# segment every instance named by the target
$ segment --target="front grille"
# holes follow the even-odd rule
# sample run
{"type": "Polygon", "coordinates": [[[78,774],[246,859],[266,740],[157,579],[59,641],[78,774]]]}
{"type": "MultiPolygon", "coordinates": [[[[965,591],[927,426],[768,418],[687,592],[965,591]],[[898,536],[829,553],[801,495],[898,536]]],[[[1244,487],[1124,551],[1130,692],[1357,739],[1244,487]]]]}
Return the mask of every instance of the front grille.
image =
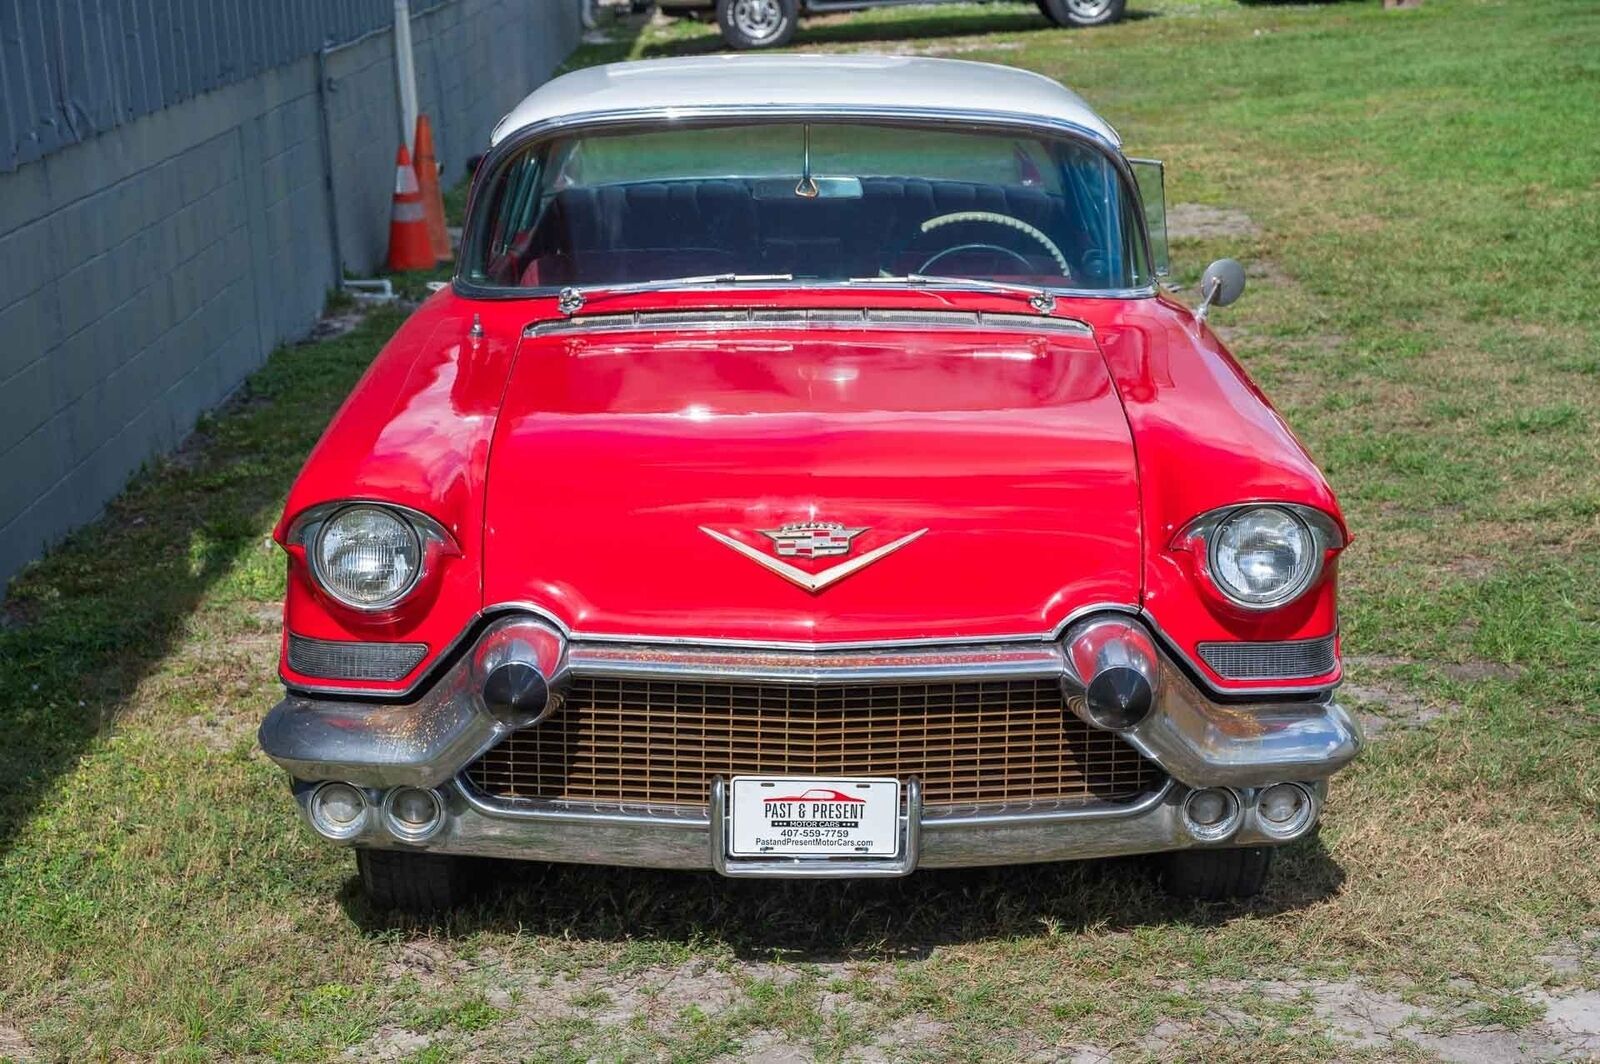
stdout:
{"type": "Polygon", "coordinates": [[[927,804],[1059,799],[1124,800],[1160,786],[1162,772],[1113,733],[1092,729],[1067,712],[1056,680],[816,686],[579,677],[574,680],[560,708],[545,722],[513,734],[468,768],[469,781],[489,797],[704,805],[713,777],[753,774],[920,777],[927,804]]]}
{"type": "Polygon", "coordinates": [[[1281,680],[1310,678],[1327,675],[1335,668],[1335,636],[1301,641],[1270,642],[1200,643],[1199,650],[1202,658],[1218,675],[1229,679],[1252,680],[1275,679],[1281,680]]]}

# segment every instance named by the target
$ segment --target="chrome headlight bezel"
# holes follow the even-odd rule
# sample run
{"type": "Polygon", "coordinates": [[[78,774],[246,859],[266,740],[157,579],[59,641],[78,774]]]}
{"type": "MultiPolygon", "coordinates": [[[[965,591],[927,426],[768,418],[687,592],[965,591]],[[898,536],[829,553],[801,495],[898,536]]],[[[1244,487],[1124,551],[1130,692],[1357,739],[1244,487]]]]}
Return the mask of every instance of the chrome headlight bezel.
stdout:
{"type": "Polygon", "coordinates": [[[1173,547],[1193,552],[1209,585],[1231,605],[1242,610],[1257,612],[1279,609],[1298,600],[1319,583],[1329,550],[1341,549],[1346,543],[1338,523],[1326,512],[1302,504],[1271,501],[1253,501],[1231,505],[1206,512],[1193,520],[1174,538],[1173,547]],[[1233,521],[1257,510],[1275,510],[1290,518],[1307,536],[1309,563],[1298,578],[1269,596],[1250,596],[1221,578],[1217,570],[1216,551],[1221,532],[1233,521]]]}
{"type": "Polygon", "coordinates": [[[301,546],[313,582],[319,591],[344,608],[367,614],[382,613],[393,610],[413,594],[427,576],[439,546],[450,542],[448,533],[430,517],[410,508],[380,501],[353,499],[324,504],[308,509],[293,522],[287,538],[289,544],[301,546]],[[323,538],[335,521],[353,512],[362,510],[377,511],[398,522],[406,529],[415,545],[416,562],[406,583],[382,600],[369,601],[353,599],[339,591],[324,570],[321,546],[323,538]]]}

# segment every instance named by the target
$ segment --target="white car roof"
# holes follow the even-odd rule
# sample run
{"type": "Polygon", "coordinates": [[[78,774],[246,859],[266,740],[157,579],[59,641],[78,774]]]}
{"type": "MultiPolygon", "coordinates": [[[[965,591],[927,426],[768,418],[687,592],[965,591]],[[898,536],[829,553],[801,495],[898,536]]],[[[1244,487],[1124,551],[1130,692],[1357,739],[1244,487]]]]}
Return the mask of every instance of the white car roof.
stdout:
{"type": "Polygon", "coordinates": [[[947,59],[885,56],[788,54],[748,56],[725,55],[640,61],[585,68],[553,79],[525,98],[497,125],[490,140],[496,144],[517,131],[547,123],[618,117],[665,118],[692,113],[748,113],[764,110],[788,114],[900,112],[1030,121],[1053,125],[1068,124],[1118,147],[1121,138],[1080,96],[1050,78],[1012,67],[947,59]]]}

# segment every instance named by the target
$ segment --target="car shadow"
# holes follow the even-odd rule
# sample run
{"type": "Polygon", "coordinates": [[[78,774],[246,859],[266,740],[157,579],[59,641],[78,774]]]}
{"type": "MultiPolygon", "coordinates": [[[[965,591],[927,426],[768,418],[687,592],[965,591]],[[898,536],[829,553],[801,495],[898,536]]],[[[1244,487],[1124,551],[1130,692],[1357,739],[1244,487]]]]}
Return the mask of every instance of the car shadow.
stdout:
{"type": "MultiPolygon", "coordinates": [[[[263,543],[262,530],[271,526],[306,453],[375,352],[402,320],[396,311],[374,312],[360,328],[328,347],[284,347],[226,405],[207,416],[175,452],[148,465],[101,515],[0,588],[0,857],[9,851],[18,833],[102,736],[134,705],[139,689],[190,638],[195,614],[215,586],[266,553],[278,565],[278,553],[263,543]]],[[[233,713],[253,723],[277,695],[275,687],[230,695],[238,702],[210,706],[215,714],[233,713]]],[[[281,599],[255,603],[262,641],[277,643],[281,599]]]]}
{"type": "Polygon", "coordinates": [[[227,502],[183,496],[182,483],[197,479],[182,465],[204,451],[202,431],[156,468],[139,476],[126,493],[108,504],[104,516],[73,534],[66,544],[0,587],[0,749],[0,857],[58,783],[123,714],[143,681],[159,669],[184,637],[191,617],[214,584],[234,570],[246,552],[259,549],[259,536],[250,531],[269,521],[275,501],[287,487],[287,476],[258,486],[263,505],[249,517],[241,517],[227,502]]]}
{"type": "Polygon", "coordinates": [[[1078,933],[1092,928],[1120,930],[1159,925],[1215,926],[1246,916],[1267,916],[1303,909],[1339,891],[1345,872],[1315,836],[1283,849],[1262,895],[1244,902],[1200,903],[1173,898],[1159,887],[1159,858],[1136,858],[960,870],[929,870],[896,880],[736,880],[715,874],[486,861],[480,898],[458,910],[420,918],[373,910],[354,877],[347,882],[339,900],[350,920],[374,938],[407,929],[464,938],[484,932],[533,934],[594,941],[641,941],[724,945],[742,959],[811,962],[877,958],[919,958],[944,945],[1078,933]]]}

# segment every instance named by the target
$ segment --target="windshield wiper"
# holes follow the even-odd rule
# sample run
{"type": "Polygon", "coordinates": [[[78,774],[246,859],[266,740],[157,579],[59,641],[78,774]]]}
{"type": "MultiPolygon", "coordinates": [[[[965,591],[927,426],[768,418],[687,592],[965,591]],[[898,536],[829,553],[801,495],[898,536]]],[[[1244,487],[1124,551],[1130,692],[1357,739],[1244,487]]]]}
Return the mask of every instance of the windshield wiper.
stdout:
{"type": "Polygon", "coordinates": [[[618,285],[606,285],[568,286],[561,289],[558,295],[558,309],[569,316],[581,309],[591,294],[602,293],[609,295],[705,285],[780,282],[794,281],[793,274],[745,274],[729,272],[717,274],[695,275],[649,280],[618,285]]]}
{"type": "Polygon", "coordinates": [[[933,275],[912,273],[904,275],[850,278],[848,284],[893,284],[938,287],[953,287],[998,292],[1028,297],[1029,305],[1042,314],[1051,314],[1055,305],[1055,296],[1047,288],[1015,282],[1006,282],[974,277],[933,275]]]}

